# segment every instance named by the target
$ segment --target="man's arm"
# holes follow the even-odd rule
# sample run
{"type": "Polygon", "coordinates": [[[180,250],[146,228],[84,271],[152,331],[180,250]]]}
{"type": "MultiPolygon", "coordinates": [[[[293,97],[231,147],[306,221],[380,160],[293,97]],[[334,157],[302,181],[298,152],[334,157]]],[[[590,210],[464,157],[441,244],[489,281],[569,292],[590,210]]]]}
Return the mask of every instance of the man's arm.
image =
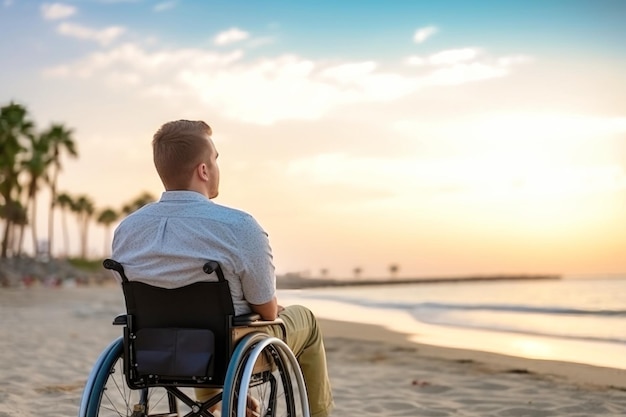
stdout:
{"type": "Polygon", "coordinates": [[[276,297],[273,297],[273,299],[266,303],[258,305],[254,304],[249,304],[253,312],[260,314],[263,319],[271,321],[275,320],[278,316],[279,308],[276,297]]]}
{"type": "Polygon", "coordinates": [[[277,305],[276,292],[276,279],[274,266],[272,262],[272,254],[267,234],[249,214],[242,219],[242,226],[246,226],[245,231],[242,235],[246,239],[241,239],[238,244],[239,251],[242,264],[240,276],[244,297],[253,312],[261,315],[262,319],[272,321],[276,319],[284,307],[277,305]],[[266,299],[271,296],[271,301],[260,304],[255,303],[266,299]]]}

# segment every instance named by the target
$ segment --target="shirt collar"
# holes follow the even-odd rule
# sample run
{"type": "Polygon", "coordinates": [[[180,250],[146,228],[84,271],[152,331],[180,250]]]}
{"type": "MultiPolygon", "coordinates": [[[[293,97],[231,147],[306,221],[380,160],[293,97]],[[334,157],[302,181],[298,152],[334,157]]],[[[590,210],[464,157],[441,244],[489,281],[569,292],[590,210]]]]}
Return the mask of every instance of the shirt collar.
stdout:
{"type": "Polygon", "coordinates": [[[193,191],[181,190],[175,191],[166,191],[162,193],[160,201],[162,202],[171,201],[189,201],[208,202],[212,202],[203,195],[197,192],[193,191]]]}

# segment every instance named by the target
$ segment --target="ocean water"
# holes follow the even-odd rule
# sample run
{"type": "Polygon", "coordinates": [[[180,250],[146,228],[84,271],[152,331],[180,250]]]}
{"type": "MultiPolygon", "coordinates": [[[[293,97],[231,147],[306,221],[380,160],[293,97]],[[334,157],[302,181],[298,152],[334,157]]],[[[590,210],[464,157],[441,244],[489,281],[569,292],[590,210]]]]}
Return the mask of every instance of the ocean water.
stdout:
{"type": "Polygon", "coordinates": [[[537,359],[557,360],[626,369],[626,276],[580,278],[568,277],[558,280],[510,281],[414,284],[381,286],[345,287],[298,290],[284,290],[279,292],[279,301],[284,304],[303,304],[309,306],[319,317],[379,325],[408,334],[411,340],[434,345],[479,350],[537,359]]]}

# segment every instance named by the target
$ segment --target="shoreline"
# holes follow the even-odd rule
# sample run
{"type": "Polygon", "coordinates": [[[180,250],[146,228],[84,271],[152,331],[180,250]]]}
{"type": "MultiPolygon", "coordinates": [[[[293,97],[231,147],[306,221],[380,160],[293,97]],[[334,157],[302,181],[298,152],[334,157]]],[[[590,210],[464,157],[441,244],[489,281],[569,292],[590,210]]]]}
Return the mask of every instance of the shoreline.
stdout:
{"type": "Polygon", "coordinates": [[[382,278],[342,279],[306,278],[296,274],[292,275],[283,275],[277,276],[277,289],[298,289],[355,286],[372,286],[391,285],[414,284],[430,284],[453,283],[512,281],[533,281],[556,280],[562,279],[562,275],[550,274],[513,274],[509,275],[505,274],[493,275],[475,275],[452,277],[425,277],[403,278],[382,278]]]}
{"type": "Polygon", "coordinates": [[[431,345],[413,341],[408,338],[412,335],[387,329],[383,326],[322,318],[318,318],[319,323],[325,338],[342,338],[362,342],[378,342],[382,341],[390,347],[409,348],[414,348],[418,355],[424,358],[429,358],[460,363],[471,363],[490,371],[537,375],[557,378],[581,386],[590,386],[614,389],[626,392],[626,369],[597,366],[573,362],[527,358],[477,350],[431,345]]]}

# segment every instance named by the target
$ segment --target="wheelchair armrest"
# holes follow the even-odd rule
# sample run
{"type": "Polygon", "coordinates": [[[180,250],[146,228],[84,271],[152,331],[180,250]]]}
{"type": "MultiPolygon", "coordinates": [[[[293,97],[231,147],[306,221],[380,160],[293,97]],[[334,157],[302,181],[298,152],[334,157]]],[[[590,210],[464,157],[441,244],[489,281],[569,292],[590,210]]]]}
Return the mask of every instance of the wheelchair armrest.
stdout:
{"type": "Polygon", "coordinates": [[[128,321],[129,317],[128,314],[121,314],[117,316],[116,316],[112,324],[115,325],[128,325],[129,319],[128,321]]]}
{"type": "Polygon", "coordinates": [[[242,315],[233,317],[233,325],[236,326],[247,326],[251,325],[255,322],[261,320],[261,315],[257,313],[250,313],[242,315]]]}
{"type": "Polygon", "coordinates": [[[286,328],[284,323],[282,319],[278,318],[274,320],[263,320],[258,313],[251,313],[247,314],[233,317],[233,326],[238,327],[259,327],[271,325],[279,325],[281,329],[283,336],[283,340],[286,340],[286,328]]]}

